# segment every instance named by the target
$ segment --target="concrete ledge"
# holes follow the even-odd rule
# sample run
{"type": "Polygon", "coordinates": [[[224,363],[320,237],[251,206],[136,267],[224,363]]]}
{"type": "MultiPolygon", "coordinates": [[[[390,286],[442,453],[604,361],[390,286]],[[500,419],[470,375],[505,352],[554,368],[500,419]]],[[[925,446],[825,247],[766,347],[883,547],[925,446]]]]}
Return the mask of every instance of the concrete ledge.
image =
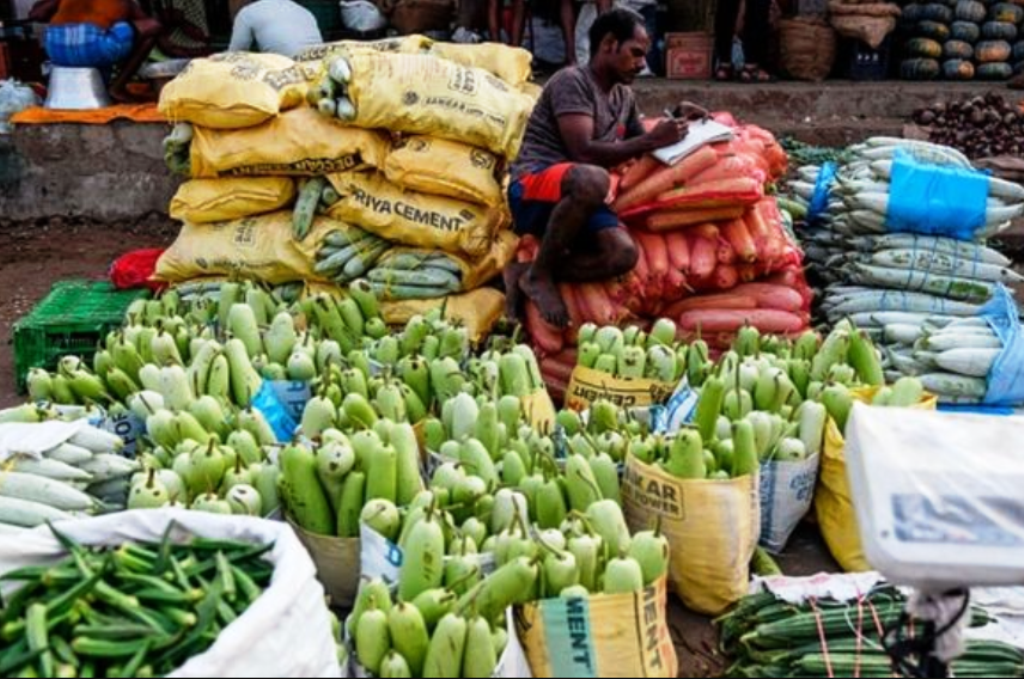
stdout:
{"type": "Polygon", "coordinates": [[[180,180],[170,175],[163,162],[161,141],[168,131],[164,125],[117,122],[104,126],[62,124],[19,126],[10,138],[0,137],[0,216],[7,220],[28,220],[57,216],[85,217],[101,221],[131,220],[152,212],[165,212],[180,180]]]}

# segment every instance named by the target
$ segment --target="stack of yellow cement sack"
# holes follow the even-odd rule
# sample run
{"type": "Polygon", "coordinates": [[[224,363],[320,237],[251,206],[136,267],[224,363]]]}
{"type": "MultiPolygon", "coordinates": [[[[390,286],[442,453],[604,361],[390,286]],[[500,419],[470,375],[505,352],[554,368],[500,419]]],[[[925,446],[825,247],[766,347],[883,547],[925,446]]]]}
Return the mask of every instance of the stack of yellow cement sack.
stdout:
{"type": "MultiPolygon", "coordinates": [[[[165,142],[165,155],[170,168],[189,177],[172,201],[171,216],[185,223],[179,239],[159,261],[156,277],[173,284],[213,276],[239,276],[277,285],[296,282],[343,285],[367,277],[382,299],[394,302],[395,320],[481,288],[513,258],[516,247],[503,189],[508,161],[516,156],[536,95],[530,77],[530,53],[498,45],[467,46],[432,43],[419,35],[377,43],[336,43],[316,48],[296,61],[272,55],[229,53],[198,61],[164,89],[160,111],[177,126],[165,142]]],[[[469,306],[500,310],[500,294],[482,290],[469,306]]]]}

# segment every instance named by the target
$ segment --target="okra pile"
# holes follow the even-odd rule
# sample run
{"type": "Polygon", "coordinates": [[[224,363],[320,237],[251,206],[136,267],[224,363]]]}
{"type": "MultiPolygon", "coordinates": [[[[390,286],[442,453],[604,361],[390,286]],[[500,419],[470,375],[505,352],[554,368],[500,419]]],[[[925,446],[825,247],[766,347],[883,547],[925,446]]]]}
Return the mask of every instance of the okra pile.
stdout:
{"type": "MultiPolygon", "coordinates": [[[[882,635],[901,619],[907,600],[895,587],[879,586],[862,601],[842,602],[831,600],[821,600],[797,606],[778,599],[768,591],[754,594],[742,600],[733,611],[716,621],[721,630],[721,651],[734,662],[725,675],[731,677],[811,677],[834,676],[893,677],[892,660],[882,645],[882,635]]],[[[1024,651],[1004,643],[993,641],[969,640],[964,655],[952,662],[953,677],[1019,677],[1024,675],[1024,651]]],[[[971,627],[983,627],[991,621],[983,610],[975,608],[972,612],[971,627]]]]}
{"type": "Polygon", "coordinates": [[[52,566],[28,567],[0,575],[0,581],[18,586],[0,605],[0,675],[51,677],[164,677],[213,645],[221,631],[245,612],[269,585],[274,568],[262,558],[274,546],[196,538],[183,545],[170,541],[173,523],[161,543],[126,543],[114,548],[85,547],[50,528],[70,556],[52,566]]]}

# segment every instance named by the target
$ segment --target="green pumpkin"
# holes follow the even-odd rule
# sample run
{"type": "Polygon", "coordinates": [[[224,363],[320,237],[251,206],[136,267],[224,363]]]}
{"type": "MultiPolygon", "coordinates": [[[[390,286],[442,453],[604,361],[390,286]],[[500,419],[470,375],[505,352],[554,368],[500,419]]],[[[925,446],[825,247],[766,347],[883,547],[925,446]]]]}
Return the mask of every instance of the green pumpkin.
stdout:
{"type": "Polygon", "coordinates": [[[981,65],[977,69],[977,78],[983,80],[996,81],[1007,80],[1013,76],[1013,67],[1007,63],[986,63],[981,65]]]}
{"type": "Polygon", "coordinates": [[[1004,22],[994,21],[985,23],[982,27],[982,37],[986,40],[998,40],[1013,41],[1017,39],[1018,35],[1018,29],[1016,24],[1004,22]]]}
{"type": "Polygon", "coordinates": [[[1024,9],[1014,4],[1004,2],[995,5],[990,9],[988,17],[990,21],[1004,22],[1017,25],[1024,21],[1024,9]]]}
{"type": "Polygon", "coordinates": [[[976,73],[974,65],[969,61],[957,59],[947,60],[943,65],[943,74],[946,79],[956,81],[969,81],[974,79],[976,73]]]}
{"type": "Polygon", "coordinates": [[[1013,46],[1012,51],[1011,60],[1015,63],[1024,62],[1024,40],[1018,42],[1013,46]]]}
{"type": "Polygon", "coordinates": [[[901,63],[901,75],[903,79],[918,81],[933,80],[938,78],[941,72],[941,67],[938,61],[933,59],[908,59],[901,63]]]}
{"type": "Polygon", "coordinates": [[[951,39],[968,43],[972,45],[979,41],[981,34],[981,29],[978,24],[964,21],[957,21],[952,24],[950,35],[951,39]]]}
{"type": "Polygon", "coordinates": [[[930,3],[923,8],[922,19],[928,21],[932,21],[947,24],[951,23],[954,19],[954,12],[949,6],[938,3],[930,3]]]}
{"type": "Polygon", "coordinates": [[[943,47],[943,56],[948,60],[969,60],[973,58],[974,52],[973,46],[965,42],[954,40],[950,40],[943,47]]]}
{"type": "Polygon", "coordinates": [[[912,58],[917,57],[922,58],[937,59],[943,56],[943,47],[939,42],[925,38],[917,38],[908,41],[906,45],[907,56],[912,58]]]}
{"type": "MultiPolygon", "coordinates": [[[[902,19],[906,24],[915,24],[920,21],[925,19],[924,15],[925,9],[924,5],[916,3],[912,3],[903,8],[902,19]]],[[[984,18],[984,7],[983,10],[982,21],[984,18]]]]}
{"type": "Polygon", "coordinates": [[[1010,60],[1012,53],[1012,47],[1007,41],[986,41],[978,44],[975,50],[975,60],[981,64],[991,64],[1004,63],[1010,60]]]}
{"type": "Polygon", "coordinates": [[[976,24],[980,24],[985,20],[987,13],[985,5],[974,0],[958,0],[954,11],[955,19],[959,21],[970,22],[976,24]]]}
{"type": "Polygon", "coordinates": [[[917,37],[921,37],[943,42],[950,38],[950,28],[946,24],[928,20],[918,22],[915,30],[917,37]]]}

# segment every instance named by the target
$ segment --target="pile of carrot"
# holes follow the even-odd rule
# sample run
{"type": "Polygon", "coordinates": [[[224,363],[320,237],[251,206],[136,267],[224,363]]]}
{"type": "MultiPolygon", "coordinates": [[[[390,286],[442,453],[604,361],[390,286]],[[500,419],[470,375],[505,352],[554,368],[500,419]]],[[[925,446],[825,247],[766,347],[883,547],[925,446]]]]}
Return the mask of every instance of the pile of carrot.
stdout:
{"type": "MultiPolygon", "coordinates": [[[[787,156],[769,132],[753,126],[739,127],[730,117],[719,114],[715,118],[736,128],[737,136],[732,142],[705,147],[670,168],[648,155],[616,171],[617,194],[612,204],[638,247],[640,258],[634,271],[621,279],[560,287],[573,324],[565,333],[545,323],[533,303],[527,306],[527,325],[538,351],[544,356],[557,357],[575,347],[577,329],[585,323],[604,325],[649,324],[664,316],[677,322],[684,339],[700,334],[712,345],[728,344],[739,328],[749,324],[771,333],[792,334],[808,328],[811,292],[802,274],[802,252],[785,230],[776,200],[766,196],[766,185],[786,172],[787,156]]],[[[539,243],[529,236],[520,243],[519,261],[532,261],[539,243]]],[[[563,362],[554,360],[551,366],[555,373],[563,362]]]]}

